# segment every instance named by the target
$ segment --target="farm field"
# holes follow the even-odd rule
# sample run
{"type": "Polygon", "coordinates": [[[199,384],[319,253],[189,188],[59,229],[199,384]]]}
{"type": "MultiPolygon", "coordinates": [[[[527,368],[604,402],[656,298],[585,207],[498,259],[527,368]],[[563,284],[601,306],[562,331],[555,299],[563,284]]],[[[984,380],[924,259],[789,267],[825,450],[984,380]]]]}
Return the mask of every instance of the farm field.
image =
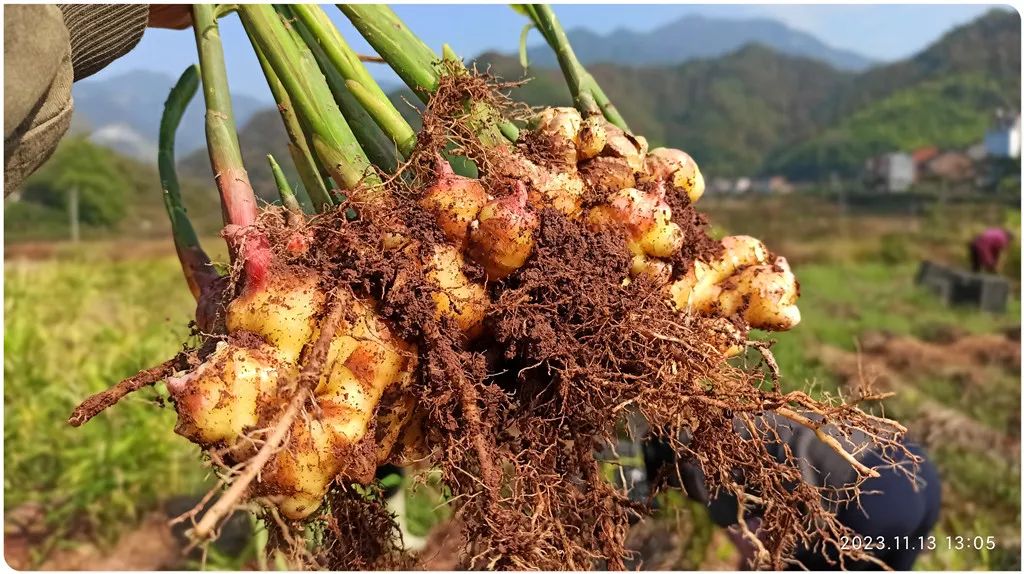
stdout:
{"type": "MultiPolygon", "coordinates": [[[[132,245],[112,242],[72,246],[53,244],[5,245],[4,442],[5,558],[14,568],[199,568],[203,563],[196,557],[182,558],[164,525],[168,505],[179,496],[201,494],[212,482],[198,463],[198,449],[172,432],[175,417],[162,386],[140,392],[81,428],[73,429],[64,422],[73,407],[84,397],[169,356],[185,341],[193,305],[168,241],[132,245]],[[124,543],[124,537],[152,532],[146,545],[124,543]]],[[[901,420],[934,457],[944,479],[944,508],[937,536],[996,536],[995,551],[939,550],[924,555],[918,569],[1015,569],[1020,567],[1020,296],[1016,281],[1009,309],[1003,316],[947,307],[912,283],[917,264],[923,257],[962,264],[965,241],[983,225],[1007,222],[1020,237],[1019,212],[994,204],[946,206],[898,216],[840,212],[830,203],[797,195],[783,198],[708,201],[706,208],[721,233],[747,233],[763,238],[772,249],[788,256],[801,282],[803,322],[794,332],[772,335],[786,385],[820,394],[848,394],[863,381],[896,394],[874,409],[901,420]]],[[[636,548],[644,550],[647,566],[663,568],[735,568],[731,548],[687,503],[669,501],[659,518],[636,526],[636,548]]],[[[207,568],[274,567],[256,561],[259,535],[206,555],[207,568]]],[[[411,530],[422,535],[435,517],[425,496],[414,494],[409,499],[411,530]]],[[[1005,263],[1010,276],[1019,276],[1019,244],[1005,263]]]]}

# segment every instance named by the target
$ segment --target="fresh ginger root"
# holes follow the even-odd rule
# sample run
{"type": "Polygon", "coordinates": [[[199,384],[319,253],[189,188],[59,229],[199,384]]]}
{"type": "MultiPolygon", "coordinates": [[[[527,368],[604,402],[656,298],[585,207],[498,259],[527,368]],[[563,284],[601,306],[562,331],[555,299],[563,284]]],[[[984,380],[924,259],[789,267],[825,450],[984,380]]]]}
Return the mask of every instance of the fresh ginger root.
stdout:
{"type": "Polygon", "coordinates": [[[533,235],[539,223],[538,216],[528,207],[526,189],[521,184],[514,193],[488,202],[480,211],[476,220],[471,224],[470,239],[470,255],[483,266],[489,279],[496,280],[506,277],[524,264],[529,256],[534,243],[533,235]]]}
{"type": "Polygon", "coordinates": [[[672,300],[678,310],[688,309],[702,314],[727,317],[738,313],[753,328],[776,331],[792,329],[800,320],[800,313],[795,304],[799,294],[799,286],[785,258],[771,256],[760,241],[748,236],[733,236],[722,239],[723,251],[719,257],[709,262],[698,260],[685,276],[669,286],[672,300]]]}
{"type": "Polygon", "coordinates": [[[477,218],[469,224],[469,256],[484,267],[490,280],[505,278],[527,262],[538,223],[537,213],[544,208],[555,208],[571,218],[582,218],[593,229],[621,228],[632,257],[631,274],[645,274],[666,284],[667,296],[678,310],[720,317],[741,316],[753,329],[784,330],[794,327],[801,318],[795,303],[799,293],[797,281],[784,259],[773,256],[759,240],[745,236],[724,237],[720,256],[711,261],[696,260],[688,270],[676,270],[676,281],[669,283],[674,271],[667,259],[680,250],[687,240],[680,226],[673,221],[667,194],[684,195],[689,204],[701,199],[705,186],[703,176],[691,156],[677,149],[657,148],[648,152],[646,139],[628,134],[599,117],[582,118],[574,108],[548,108],[532,122],[535,131],[561,142],[552,148],[566,150],[564,167],[546,168],[522,158],[517,162],[527,186],[477,209],[477,191],[465,196],[473,199],[456,200],[466,184],[450,185],[446,193],[451,199],[436,200],[443,194],[432,187],[430,193],[441,228],[457,217],[462,221],[475,209],[477,218]],[[579,184],[608,191],[604,201],[583,210],[579,184]],[[603,161],[605,168],[590,170],[584,178],[578,166],[588,162],[603,161]],[[645,183],[646,192],[628,183],[645,183]],[[461,206],[471,204],[472,210],[461,206]]]}
{"type": "MultiPolygon", "coordinates": [[[[314,337],[325,298],[310,280],[294,280],[297,276],[271,271],[266,285],[257,293],[245,293],[228,308],[228,342],[221,342],[204,363],[186,375],[169,379],[169,388],[176,403],[179,416],[178,433],[204,446],[223,444],[235,458],[243,460],[254,453],[251,431],[274,423],[260,416],[271,411],[282,390],[278,385],[298,370],[299,351],[314,337]]],[[[313,392],[316,411],[293,421],[287,442],[268,464],[257,489],[274,501],[287,518],[302,519],[317,509],[331,482],[340,474],[356,478],[366,474],[366,468],[346,466],[361,458],[338,456],[342,452],[353,451],[366,434],[383,394],[393,386],[400,388],[407,383],[415,364],[415,348],[398,339],[374,312],[372,303],[349,296],[337,304],[346,304],[346,317],[330,342],[321,380],[313,392]]],[[[396,417],[397,425],[405,421],[396,417]]]]}
{"type": "MultiPolygon", "coordinates": [[[[227,336],[199,366],[167,381],[179,415],[177,432],[205,447],[226,447],[229,458],[239,463],[254,455],[260,433],[273,426],[282,398],[298,391],[280,386],[295,379],[305,351],[319,336],[328,298],[315,274],[275,264],[262,237],[257,231],[247,238],[246,261],[257,262],[258,269],[250,268],[244,291],[227,306],[225,321],[227,336]]],[[[356,453],[371,427],[383,396],[408,384],[416,362],[416,348],[398,338],[376,312],[373,301],[335,293],[334,304],[344,306],[344,317],[329,341],[319,383],[311,391],[315,407],[292,421],[286,442],[267,464],[253,493],[274,501],[286,518],[301,519],[316,511],[331,482],[340,475],[364,482],[371,479],[377,462],[386,459],[413,407],[410,397],[395,392],[388,419],[377,420],[378,436],[389,437],[369,459],[356,453]]],[[[453,247],[439,246],[423,270],[436,289],[432,294],[439,314],[447,314],[466,332],[479,327],[487,302],[481,286],[469,282],[461,270],[461,254],[453,247]]]]}
{"type": "MultiPolygon", "coordinates": [[[[671,194],[690,203],[700,200],[705,183],[695,162],[682,151],[660,148],[648,152],[645,139],[631,135],[597,117],[583,119],[573,108],[547,109],[534,125],[543,136],[556,139],[564,165],[550,167],[513,153],[511,162],[514,186],[488,190],[483,181],[457,176],[439,156],[432,183],[420,194],[419,206],[432,215],[447,242],[430,245],[422,265],[437,319],[450,321],[468,340],[480,335],[491,302],[484,282],[471,280],[465,268],[469,260],[481,266],[488,281],[503,281],[530,260],[544,209],[554,209],[590,228],[620,233],[631,258],[630,273],[652,278],[677,310],[716,318],[718,338],[713,342],[726,357],[742,352],[746,332],[736,318],[753,328],[783,331],[799,323],[797,282],[784,258],[773,256],[759,240],[744,236],[724,237],[720,254],[709,261],[697,260],[687,269],[673,269],[669,261],[689,240],[672,216],[671,194]],[[587,190],[602,190],[595,201],[583,202],[587,190]]],[[[250,492],[275,504],[286,518],[303,519],[317,510],[333,480],[369,481],[375,465],[388,459],[396,445],[412,445],[416,416],[413,396],[405,391],[416,367],[417,347],[398,338],[368,298],[334,294],[333,300],[345,309],[344,319],[331,337],[318,385],[310,389],[311,403],[292,421],[284,443],[268,461],[250,492]]],[[[168,381],[179,415],[178,432],[206,448],[224,448],[230,461],[242,462],[255,455],[261,436],[273,425],[283,399],[297,392],[294,382],[312,342],[319,338],[329,298],[316,274],[274,264],[267,242],[257,233],[247,239],[245,289],[226,307],[226,337],[201,365],[168,381]]],[[[422,241],[396,231],[384,237],[383,250],[416,250],[422,241]]]]}

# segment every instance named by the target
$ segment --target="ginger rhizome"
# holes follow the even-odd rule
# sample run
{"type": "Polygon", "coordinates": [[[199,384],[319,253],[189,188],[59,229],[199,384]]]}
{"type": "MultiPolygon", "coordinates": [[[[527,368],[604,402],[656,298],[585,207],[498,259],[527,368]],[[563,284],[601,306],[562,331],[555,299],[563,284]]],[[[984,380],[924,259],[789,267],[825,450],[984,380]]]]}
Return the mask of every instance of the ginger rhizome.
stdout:
{"type": "MultiPolygon", "coordinates": [[[[299,564],[339,569],[394,566],[393,532],[372,494],[375,468],[385,463],[417,464],[437,472],[463,527],[464,566],[495,568],[622,568],[629,517],[644,510],[605,480],[598,452],[612,443],[627,420],[641,419],[655,434],[692,437],[685,448],[701,462],[712,488],[758,492],[776,521],[761,564],[783,565],[786,551],[824,528],[832,541],[842,529],[826,511],[817,488],[799,484],[794,466],[765,457],[761,446],[734,433],[732,420],[766,410],[809,411],[866,432],[893,449],[902,427],[843,405],[823,404],[764,381],[778,377],[765,344],[747,339],[751,330],[785,331],[800,323],[798,282],[788,263],[756,238],[740,235],[714,240],[695,206],[704,194],[704,177],[693,158],[679,149],[655,148],[627,129],[588,75],[574,74],[578,108],[547,108],[526,113],[503,96],[503,84],[465,68],[448,50],[438,59],[384,7],[345,5],[340,9],[425,102],[420,131],[413,133],[316,6],[238,7],[286,124],[291,151],[302,181],[318,213],[304,213],[272,157],[284,205],[249,214],[244,173],[229,137],[223,136],[226,85],[205,27],[215,26],[216,12],[195,8],[213,168],[236,179],[221,185],[232,264],[228,276],[209,278],[183,257],[183,269],[196,289],[199,345],[83,404],[71,420],[80,424],[130,391],[165,378],[179,419],[175,431],[199,445],[226,480],[227,491],[193,527],[198,539],[211,536],[230,507],[245,499],[258,500],[299,564]],[[289,531],[315,527],[331,540],[312,551],[289,531]],[[752,347],[765,356],[761,369],[744,369],[727,361],[752,347]],[[370,517],[364,530],[344,527],[353,515],[370,517]],[[742,486],[731,477],[734,468],[747,478],[742,486]]],[[[548,41],[561,42],[545,7],[528,7],[548,41]]],[[[176,226],[175,243],[201,251],[196,240],[176,226]]]]}

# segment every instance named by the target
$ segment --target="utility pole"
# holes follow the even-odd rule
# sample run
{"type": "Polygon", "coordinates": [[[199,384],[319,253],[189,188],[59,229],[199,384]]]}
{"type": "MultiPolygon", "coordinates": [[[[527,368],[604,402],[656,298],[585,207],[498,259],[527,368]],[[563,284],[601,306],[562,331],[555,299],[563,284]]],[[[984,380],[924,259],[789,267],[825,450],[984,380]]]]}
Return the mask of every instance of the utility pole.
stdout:
{"type": "Polygon", "coordinates": [[[830,187],[833,194],[838,196],[838,224],[840,236],[845,239],[848,237],[848,228],[847,213],[848,209],[847,200],[847,191],[845,186],[835,171],[830,172],[830,187]]]}
{"type": "Polygon", "coordinates": [[[79,218],[79,192],[77,186],[73,186],[69,191],[69,200],[68,204],[69,222],[71,241],[74,243],[78,243],[80,239],[79,218]]]}

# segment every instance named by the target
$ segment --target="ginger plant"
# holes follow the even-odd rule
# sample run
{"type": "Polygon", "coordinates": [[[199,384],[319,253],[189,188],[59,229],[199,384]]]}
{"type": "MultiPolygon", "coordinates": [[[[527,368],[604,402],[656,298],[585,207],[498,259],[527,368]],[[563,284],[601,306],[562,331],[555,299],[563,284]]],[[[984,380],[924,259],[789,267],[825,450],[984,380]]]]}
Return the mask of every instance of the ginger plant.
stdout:
{"type": "MultiPolygon", "coordinates": [[[[70,420],[80,425],[133,390],[165,379],[179,417],[175,431],[199,445],[224,478],[226,490],[210,508],[190,514],[196,541],[208,540],[231,509],[246,499],[260,502],[282,545],[299,565],[347,568],[402,564],[383,508],[371,492],[375,467],[386,462],[422,464],[437,469],[464,526],[464,565],[493,568],[622,568],[629,515],[643,511],[603,479],[595,452],[611,441],[627,417],[638,416],[672,439],[685,431],[694,438],[685,447],[700,460],[714,488],[755,489],[776,523],[762,559],[779,567],[788,550],[815,530],[836,541],[843,529],[825,509],[815,488],[800,483],[795,466],[768,458],[760,444],[734,433],[733,418],[773,410],[800,424],[818,424],[800,412],[814,412],[843,427],[869,433],[883,448],[897,448],[902,427],[845,405],[821,402],[765,383],[778,377],[767,346],[747,339],[750,329],[787,330],[799,324],[798,283],[787,262],[751,236],[710,239],[695,206],[705,192],[703,174],[685,151],[649,147],[644,136],[632,133],[592,76],[578,63],[551,9],[538,4],[522,8],[557,52],[577,107],[526,111],[504,97],[501,83],[470,69],[446,46],[438,56],[384,5],[342,5],[340,11],[425,104],[420,131],[412,130],[319,6],[237,5],[237,10],[282,115],[293,163],[317,213],[304,213],[275,160],[271,159],[284,207],[257,208],[238,148],[217,27],[218,7],[193,7],[211,162],[222,201],[232,270],[218,277],[191,231],[173,175],[173,131],[195,84],[196,72],[187,70],[165,108],[161,169],[177,249],[196,302],[199,345],[84,402],[70,420]],[[742,368],[726,360],[752,347],[764,355],[763,369],[742,368]]],[[[829,445],[856,461],[838,442],[829,445]]]]}

